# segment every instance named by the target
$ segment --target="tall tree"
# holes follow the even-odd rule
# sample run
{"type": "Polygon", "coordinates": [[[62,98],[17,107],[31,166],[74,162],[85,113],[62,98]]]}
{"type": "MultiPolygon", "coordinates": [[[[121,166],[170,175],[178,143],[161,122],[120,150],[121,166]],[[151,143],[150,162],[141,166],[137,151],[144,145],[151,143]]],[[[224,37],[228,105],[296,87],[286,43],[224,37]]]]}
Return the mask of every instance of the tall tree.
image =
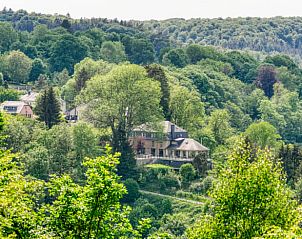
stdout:
{"type": "Polygon", "coordinates": [[[265,64],[261,66],[260,66],[258,70],[258,76],[256,81],[256,85],[264,91],[266,96],[270,98],[273,96],[274,92],[274,85],[277,81],[276,75],[276,71],[273,65],[265,64]]]}
{"type": "Polygon", "coordinates": [[[153,44],[147,39],[139,39],[127,36],[122,39],[123,46],[124,45],[125,46],[125,50],[129,60],[133,63],[136,64],[150,64],[150,63],[154,62],[155,56],[155,52],[153,44]]]}
{"type": "MultiPolygon", "coordinates": [[[[82,92],[80,96],[80,100],[87,103],[87,109],[85,113],[86,119],[100,127],[110,127],[112,131],[113,150],[122,153],[121,158],[121,163],[119,167],[125,166],[128,162],[132,160],[132,166],[134,161],[133,157],[129,157],[132,153],[128,141],[128,136],[133,127],[148,122],[154,122],[161,119],[160,98],[161,98],[160,85],[157,81],[147,78],[147,74],[144,68],[136,65],[124,65],[115,67],[111,72],[103,76],[98,76],[89,81],[88,85],[82,92]]],[[[128,168],[130,172],[133,169],[128,168]]]]}
{"type": "Polygon", "coordinates": [[[107,73],[112,69],[113,65],[106,62],[102,60],[96,61],[95,61],[90,58],[86,58],[79,63],[75,65],[74,70],[74,76],[76,84],[76,91],[79,92],[86,86],[86,82],[94,76],[98,74],[98,75],[102,75],[107,73]]]}
{"type": "Polygon", "coordinates": [[[169,106],[171,113],[171,120],[176,124],[186,129],[190,132],[193,133],[194,130],[202,126],[204,115],[204,105],[199,94],[194,90],[191,91],[187,88],[183,86],[177,85],[171,85],[170,106],[169,106]]]}
{"type": "Polygon", "coordinates": [[[293,198],[293,192],[287,188],[285,178],[283,175],[280,163],[275,160],[270,152],[258,150],[255,152],[248,143],[240,142],[229,157],[227,165],[219,174],[217,181],[215,181],[212,191],[210,195],[213,199],[213,216],[208,215],[203,218],[199,224],[193,226],[188,234],[188,238],[192,239],[213,238],[236,238],[241,239],[262,238],[262,235],[275,226],[285,231],[297,225],[299,217],[299,213],[297,209],[297,203],[293,198]]]}
{"type": "Polygon", "coordinates": [[[173,66],[180,68],[185,67],[189,62],[189,60],[185,51],[181,48],[176,48],[178,49],[173,49],[166,53],[165,54],[163,57],[163,61],[162,59],[163,64],[173,66]]]}
{"type": "Polygon", "coordinates": [[[4,65],[5,69],[4,72],[9,78],[12,82],[21,83],[25,83],[28,81],[29,77],[32,67],[32,60],[28,57],[22,52],[18,51],[13,51],[4,57],[4,65]]]}
{"type": "Polygon", "coordinates": [[[233,129],[230,124],[230,116],[227,110],[225,110],[217,109],[212,112],[210,116],[206,119],[205,126],[202,130],[201,135],[205,144],[205,145],[209,145],[210,147],[214,148],[220,145],[225,145],[228,138],[230,138],[233,134],[233,129]]]}
{"type": "Polygon", "coordinates": [[[159,81],[161,85],[161,91],[162,95],[160,103],[163,110],[164,116],[166,120],[170,121],[171,117],[171,113],[169,108],[170,96],[169,86],[167,78],[163,69],[160,65],[154,64],[146,66],[146,69],[149,77],[152,78],[153,78],[159,81]]]}
{"type": "Polygon", "coordinates": [[[88,49],[87,46],[76,37],[72,35],[68,34],[65,34],[60,37],[58,41],[57,41],[53,44],[52,49],[51,55],[49,61],[50,62],[52,71],[56,71],[59,72],[66,68],[71,75],[73,72],[73,67],[75,64],[79,62],[87,56],[88,49]]]}
{"type": "Polygon", "coordinates": [[[18,36],[16,31],[14,29],[10,23],[1,22],[0,25],[0,53],[2,53],[2,54],[10,49],[11,45],[18,40],[18,36]]]}
{"type": "Polygon", "coordinates": [[[295,184],[301,177],[302,156],[302,152],[301,148],[297,145],[285,145],[283,144],[279,151],[279,155],[278,155],[282,162],[282,165],[286,174],[287,178],[287,182],[291,185],[295,184]]]}
{"type": "Polygon", "coordinates": [[[71,24],[68,19],[64,19],[61,24],[61,27],[65,28],[66,30],[70,32],[71,30],[71,24]]]}
{"type": "Polygon", "coordinates": [[[38,115],[40,120],[44,122],[48,128],[50,128],[54,125],[59,123],[60,121],[60,103],[56,96],[56,95],[53,88],[51,87],[49,88],[44,90],[37,100],[36,106],[34,110],[34,112],[38,115]]]}
{"type": "Polygon", "coordinates": [[[47,67],[40,58],[35,58],[32,63],[32,67],[30,72],[29,79],[30,81],[34,81],[38,80],[38,78],[41,74],[45,74],[46,72],[47,67]]]}
{"type": "Polygon", "coordinates": [[[101,48],[100,53],[101,51],[101,57],[102,59],[111,63],[119,63],[125,61],[127,59],[124,47],[120,42],[116,42],[106,41],[107,42],[103,42],[101,48]]]}
{"type": "Polygon", "coordinates": [[[277,133],[277,129],[274,126],[267,122],[261,121],[263,122],[253,123],[246,129],[245,134],[249,139],[253,143],[259,147],[263,149],[266,147],[271,147],[273,148],[278,146],[278,140],[282,137],[277,133]]]}

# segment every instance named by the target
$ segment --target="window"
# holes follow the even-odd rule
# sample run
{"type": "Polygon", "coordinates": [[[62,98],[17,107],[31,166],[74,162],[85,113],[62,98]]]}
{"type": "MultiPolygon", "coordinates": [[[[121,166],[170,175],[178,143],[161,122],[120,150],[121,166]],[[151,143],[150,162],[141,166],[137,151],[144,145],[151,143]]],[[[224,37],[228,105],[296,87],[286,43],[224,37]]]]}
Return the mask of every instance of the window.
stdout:
{"type": "Polygon", "coordinates": [[[163,157],[163,149],[159,149],[159,157],[163,157]]]}
{"type": "Polygon", "coordinates": [[[176,154],[175,152],[176,157],[180,157],[180,151],[178,150],[176,150],[176,154]]]}
{"type": "Polygon", "coordinates": [[[4,106],[4,110],[9,111],[16,111],[17,109],[17,107],[13,106],[4,106]]]}
{"type": "Polygon", "coordinates": [[[155,141],[152,141],[152,147],[155,147],[155,141]]]}
{"type": "Polygon", "coordinates": [[[143,147],[139,147],[137,150],[137,154],[145,154],[145,148],[143,147]]]}
{"type": "Polygon", "coordinates": [[[154,156],[156,155],[156,149],[155,148],[151,148],[151,155],[154,156]]]}

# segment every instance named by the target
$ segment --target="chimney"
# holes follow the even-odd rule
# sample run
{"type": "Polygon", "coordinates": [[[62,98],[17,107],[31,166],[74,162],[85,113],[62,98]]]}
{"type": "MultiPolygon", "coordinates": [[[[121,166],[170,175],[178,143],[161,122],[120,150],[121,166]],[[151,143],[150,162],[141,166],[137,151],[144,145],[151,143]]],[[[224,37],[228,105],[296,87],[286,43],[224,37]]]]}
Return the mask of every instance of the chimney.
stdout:
{"type": "Polygon", "coordinates": [[[175,134],[175,125],[173,124],[171,124],[171,140],[174,140],[175,134]]]}

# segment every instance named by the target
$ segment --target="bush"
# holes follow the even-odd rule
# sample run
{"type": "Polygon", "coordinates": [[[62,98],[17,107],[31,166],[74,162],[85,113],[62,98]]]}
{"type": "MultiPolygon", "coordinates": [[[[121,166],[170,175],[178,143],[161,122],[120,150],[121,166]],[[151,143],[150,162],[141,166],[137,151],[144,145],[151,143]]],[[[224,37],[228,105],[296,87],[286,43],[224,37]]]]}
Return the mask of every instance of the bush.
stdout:
{"type": "Polygon", "coordinates": [[[139,223],[140,219],[145,218],[149,218],[153,221],[158,218],[158,210],[156,206],[148,201],[147,199],[139,198],[140,199],[136,200],[133,206],[132,210],[129,215],[130,221],[133,226],[135,226],[139,225],[139,223]]]}
{"type": "Polygon", "coordinates": [[[200,182],[194,183],[190,186],[189,191],[193,193],[199,194],[203,194],[207,195],[207,194],[209,190],[212,186],[213,181],[213,177],[212,176],[208,176],[205,178],[200,182]]]}
{"type": "Polygon", "coordinates": [[[187,164],[183,164],[180,168],[181,181],[184,183],[189,183],[194,180],[195,176],[196,176],[196,172],[195,169],[192,164],[188,163],[187,164]]]}
{"type": "Polygon", "coordinates": [[[172,172],[169,173],[165,175],[161,175],[160,174],[159,179],[161,183],[161,190],[164,191],[167,189],[171,190],[172,189],[179,189],[180,187],[180,181],[178,175],[172,172]]]}
{"type": "Polygon", "coordinates": [[[124,184],[127,190],[127,194],[125,194],[122,200],[122,202],[127,203],[132,203],[137,199],[140,197],[139,186],[137,182],[135,180],[131,179],[126,179],[128,180],[125,180],[124,184]]]}
{"type": "Polygon", "coordinates": [[[14,101],[19,100],[20,94],[17,90],[11,89],[5,89],[4,87],[0,87],[0,102],[9,101],[14,101]]]}

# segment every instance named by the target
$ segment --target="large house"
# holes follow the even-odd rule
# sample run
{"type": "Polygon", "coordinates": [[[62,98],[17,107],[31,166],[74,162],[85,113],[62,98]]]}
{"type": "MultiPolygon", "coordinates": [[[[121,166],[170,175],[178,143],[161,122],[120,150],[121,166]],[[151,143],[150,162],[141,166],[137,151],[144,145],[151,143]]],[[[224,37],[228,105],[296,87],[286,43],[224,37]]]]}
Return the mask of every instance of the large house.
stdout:
{"type": "Polygon", "coordinates": [[[129,141],[132,146],[136,154],[136,158],[139,164],[142,164],[154,162],[171,161],[188,162],[192,162],[197,155],[201,154],[208,155],[209,149],[204,146],[200,143],[195,140],[188,137],[188,132],[174,124],[169,121],[163,121],[159,126],[155,127],[150,125],[144,124],[137,127],[130,133],[129,141]]]}
{"type": "Polygon", "coordinates": [[[1,109],[6,112],[13,115],[22,115],[28,118],[33,118],[33,112],[31,106],[22,101],[6,101],[1,104],[1,109]]]}

